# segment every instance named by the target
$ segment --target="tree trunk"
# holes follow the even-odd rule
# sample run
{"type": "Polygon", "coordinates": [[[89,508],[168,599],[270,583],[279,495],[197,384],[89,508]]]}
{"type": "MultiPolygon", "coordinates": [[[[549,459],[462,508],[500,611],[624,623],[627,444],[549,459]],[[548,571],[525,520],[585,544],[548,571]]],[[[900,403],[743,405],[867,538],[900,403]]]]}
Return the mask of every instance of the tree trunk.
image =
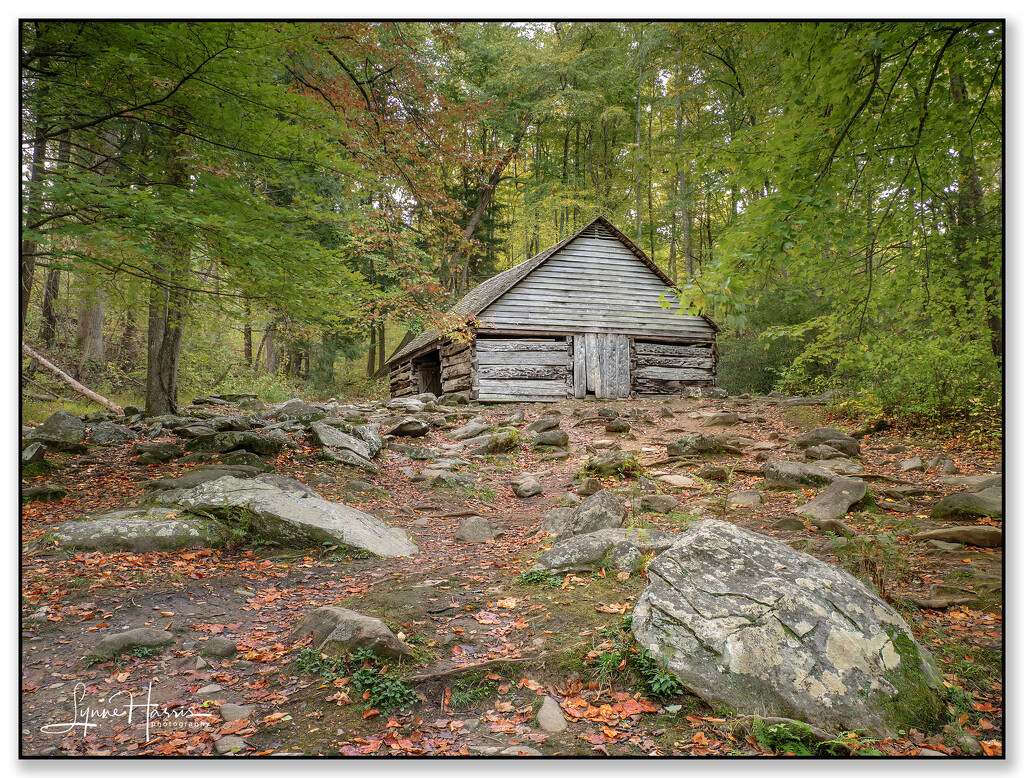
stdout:
{"type": "Polygon", "coordinates": [[[252,367],[253,359],[252,325],[251,316],[251,303],[246,299],[244,306],[244,323],[243,338],[244,358],[247,366],[252,367]]]}
{"type": "Polygon", "coordinates": [[[135,368],[137,361],[136,342],[137,328],[135,311],[129,307],[126,314],[126,320],[118,348],[118,363],[123,371],[128,372],[135,368]]]}
{"type": "MultiPolygon", "coordinates": [[[[178,368],[190,295],[178,282],[184,282],[190,271],[191,247],[186,239],[178,234],[164,234],[156,240],[156,249],[160,259],[154,263],[150,291],[147,348],[146,410],[149,415],[177,414],[178,368]]],[[[167,180],[170,186],[185,187],[188,180],[181,134],[175,131],[168,140],[166,159],[167,180]]]]}
{"type": "Polygon", "coordinates": [[[59,268],[51,268],[47,274],[44,289],[44,295],[42,303],[42,318],[39,331],[39,339],[47,348],[52,347],[56,339],[57,327],[57,321],[55,305],[59,295],[60,273],[59,268]]]}
{"type": "Polygon", "coordinates": [[[384,318],[379,318],[376,323],[376,335],[378,354],[378,370],[383,369],[386,360],[385,325],[384,318]]]}
{"type": "Polygon", "coordinates": [[[366,374],[371,377],[376,371],[377,346],[376,341],[376,329],[372,320],[368,325],[369,342],[367,355],[366,374]]]}
{"type": "MultiPolygon", "coordinates": [[[[45,157],[46,145],[44,131],[37,107],[37,113],[34,117],[35,125],[32,142],[32,155],[29,167],[27,185],[23,187],[23,225],[27,228],[34,228],[37,217],[41,213],[42,188],[45,171],[45,157]]],[[[19,320],[19,339],[23,337],[33,283],[37,249],[37,242],[28,236],[21,240],[20,261],[20,297],[19,320]]]]}
{"type": "Polygon", "coordinates": [[[105,292],[101,289],[91,289],[86,294],[85,301],[78,317],[77,338],[80,351],[79,358],[76,369],[76,377],[81,377],[90,363],[102,368],[106,361],[104,334],[105,312],[105,292]]]}
{"type": "Polygon", "coordinates": [[[267,326],[264,337],[264,361],[267,373],[271,375],[276,374],[279,368],[279,361],[276,340],[276,321],[271,321],[267,326]]]}

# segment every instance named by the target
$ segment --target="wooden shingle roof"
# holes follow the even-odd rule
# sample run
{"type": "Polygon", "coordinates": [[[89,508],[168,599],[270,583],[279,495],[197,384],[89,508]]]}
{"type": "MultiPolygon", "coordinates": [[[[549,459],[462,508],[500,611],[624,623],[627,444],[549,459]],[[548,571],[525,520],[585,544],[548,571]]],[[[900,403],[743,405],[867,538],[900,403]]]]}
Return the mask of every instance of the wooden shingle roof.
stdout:
{"type": "MultiPolygon", "coordinates": [[[[576,232],[531,258],[483,282],[470,291],[448,311],[459,318],[468,318],[477,315],[565,246],[595,225],[601,225],[615,236],[619,241],[645,264],[669,287],[678,288],[667,275],[650,260],[645,253],[616,228],[604,216],[598,216],[576,232]]],[[[423,349],[441,338],[443,333],[437,330],[431,329],[421,333],[391,356],[387,363],[403,358],[423,349]]],[[[717,332],[718,328],[710,318],[702,316],[717,332]]]]}

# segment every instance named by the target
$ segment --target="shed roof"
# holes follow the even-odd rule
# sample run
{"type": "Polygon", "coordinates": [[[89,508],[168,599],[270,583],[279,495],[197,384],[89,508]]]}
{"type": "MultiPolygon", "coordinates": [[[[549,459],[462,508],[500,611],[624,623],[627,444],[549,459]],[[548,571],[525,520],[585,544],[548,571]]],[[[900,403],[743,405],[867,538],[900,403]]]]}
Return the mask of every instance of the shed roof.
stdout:
{"type": "MultiPolygon", "coordinates": [[[[576,232],[531,258],[486,280],[470,291],[450,309],[449,313],[466,318],[477,315],[561,249],[596,224],[600,224],[610,232],[628,249],[643,262],[669,287],[678,288],[676,284],[638,247],[604,217],[599,215],[576,232]]],[[[430,329],[421,333],[391,356],[387,363],[414,353],[428,346],[443,336],[439,330],[430,329]]],[[[718,331],[718,327],[706,314],[699,315],[718,331]]]]}

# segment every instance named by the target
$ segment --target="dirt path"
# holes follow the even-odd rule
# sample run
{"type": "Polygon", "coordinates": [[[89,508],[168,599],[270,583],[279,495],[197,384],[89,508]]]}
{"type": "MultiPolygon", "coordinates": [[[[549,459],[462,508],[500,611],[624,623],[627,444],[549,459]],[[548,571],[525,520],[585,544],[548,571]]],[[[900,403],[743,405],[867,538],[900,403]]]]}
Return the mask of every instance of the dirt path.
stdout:
{"type": "MultiPolygon", "coordinates": [[[[309,482],[325,497],[360,507],[409,532],[420,552],[410,559],[359,559],[328,548],[311,553],[267,548],[143,554],[28,553],[23,569],[23,687],[22,748],[24,754],[209,754],[224,736],[244,737],[248,753],[498,753],[505,749],[535,749],[541,753],[680,754],[762,753],[762,746],[733,737],[728,723],[693,697],[650,703],[631,681],[586,657],[619,640],[618,627],[643,589],[644,577],[572,576],[544,585],[519,577],[550,539],[537,532],[547,511],[571,500],[577,474],[601,438],[637,453],[650,475],[696,473],[700,466],[659,465],[667,443],[702,426],[701,414],[727,409],[747,416],[728,431],[778,447],[763,455],[782,456],[786,439],[826,422],[818,407],[781,408],[768,402],[679,400],[485,407],[478,414],[491,424],[525,411],[525,424],[555,409],[570,440],[569,459],[544,461],[527,450],[489,457],[471,457],[456,471],[476,477],[475,489],[433,489],[409,480],[424,464],[390,452],[378,477],[357,476],[313,458],[309,449],[276,458],[275,471],[309,482]],[[492,662],[477,673],[443,676],[416,684],[424,700],[407,716],[369,715],[360,700],[342,705],[329,698],[342,688],[295,668],[296,651],[284,640],[302,615],[327,603],[346,606],[381,618],[417,649],[417,662],[401,673],[427,676],[468,664],[492,662]],[[95,665],[83,659],[103,635],[138,627],[167,628],[177,639],[170,649],[95,665]],[[583,712],[560,734],[537,729],[534,715],[542,694],[585,697],[598,714],[583,712]],[[467,515],[489,517],[506,531],[498,540],[477,544],[457,543],[451,538],[467,515]],[[113,700],[160,704],[181,716],[143,727],[141,706],[132,717],[111,714],[113,700]],[[576,414],[614,408],[632,423],[629,434],[614,435],[576,414]],[[511,495],[510,480],[524,472],[539,473],[543,494],[524,500],[511,495]],[[201,656],[206,640],[216,636],[230,639],[239,651],[229,658],[201,656]],[[227,722],[222,702],[252,707],[245,717],[227,722]]],[[[978,597],[963,608],[909,613],[922,641],[973,696],[979,709],[966,726],[983,741],[1001,739],[1001,685],[989,682],[1001,648],[1002,550],[962,548],[950,553],[903,542],[909,573],[892,590],[897,595],[963,592],[978,597]]],[[[781,530],[777,524],[805,494],[765,491],[757,509],[726,509],[725,495],[758,486],[759,452],[749,447],[745,456],[723,458],[727,482],[701,481],[693,489],[664,488],[681,501],[670,515],[632,513],[632,519],[659,529],[678,530],[697,518],[722,518],[827,559],[827,539],[805,526],[781,530]]],[[[135,467],[123,445],[78,461],[66,456],[60,478],[72,494],[59,503],[27,505],[23,515],[24,541],[28,544],[54,523],[129,504],[141,494],[141,480],[178,473],[182,466],[135,467]]],[[[902,473],[898,464],[912,453],[949,456],[966,475],[993,471],[1001,455],[879,434],[862,439],[863,465],[878,483],[923,485],[925,495],[846,519],[859,532],[900,528],[906,520],[927,516],[928,506],[953,489],[936,483],[936,473],[902,473]],[[895,446],[908,446],[909,453],[886,453],[895,446]]],[[[922,746],[959,753],[949,733],[914,733],[882,746],[883,753],[914,753],[922,746]]],[[[641,493],[635,481],[605,483],[635,503],[641,493]]],[[[416,442],[442,451],[449,442],[440,430],[416,442]]]]}

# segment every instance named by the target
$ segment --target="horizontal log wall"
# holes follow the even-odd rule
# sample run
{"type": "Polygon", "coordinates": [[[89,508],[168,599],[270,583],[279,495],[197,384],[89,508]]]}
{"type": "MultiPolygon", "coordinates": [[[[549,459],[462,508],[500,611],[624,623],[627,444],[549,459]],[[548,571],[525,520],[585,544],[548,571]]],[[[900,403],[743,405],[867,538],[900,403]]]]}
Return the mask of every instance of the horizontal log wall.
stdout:
{"type": "Polygon", "coordinates": [[[640,396],[665,395],[677,395],[692,386],[714,386],[717,363],[717,350],[713,343],[666,343],[634,340],[633,391],[640,396]]]}
{"type": "Polygon", "coordinates": [[[567,398],[571,389],[570,377],[572,368],[570,345],[566,339],[510,339],[478,338],[475,343],[472,378],[474,398],[483,401],[559,401],[567,398]]]}
{"type": "Polygon", "coordinates": [[[442,392],[447,393],[472,390],[472,378],[474,350],[472,342],[450,341],[442,344],[440,352],[442,392]]]}
{"type": "Polygon", "coordinates": [[[389,382],[390,396],[393,398],[417,394],[417,390],[414,383],[413,376],[412,359],[392,365],[389,375],[389,382]]]}

